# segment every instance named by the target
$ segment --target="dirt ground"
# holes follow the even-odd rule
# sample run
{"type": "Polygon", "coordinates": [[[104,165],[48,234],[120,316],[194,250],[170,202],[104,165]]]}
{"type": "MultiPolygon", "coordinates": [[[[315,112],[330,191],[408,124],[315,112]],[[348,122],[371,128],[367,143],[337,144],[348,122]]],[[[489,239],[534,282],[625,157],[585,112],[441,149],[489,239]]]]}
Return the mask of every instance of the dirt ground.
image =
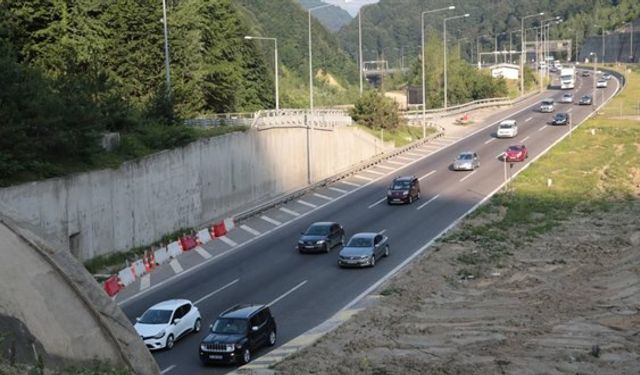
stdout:
{"type": "Polygon", "coordinates": [[[486,270],[482,276],[471,279],[460,277],[460,256],[481,255],[482,247],[461,235],[461,230],[497,221],[503,213],[498,209],[469,218],[445,240],[438,242],[430,255],[421,257],[411,266],[380,289],[378,302],[311,346],[275,367],[277,374],[636,374],[640,373],[640,194],[634,200],[615,203],[607,210],[578,212],[547,233],[519,246],[512,246],[513,241],[505,241],[507,256],[500,261],[500,266],[486,270]]]}

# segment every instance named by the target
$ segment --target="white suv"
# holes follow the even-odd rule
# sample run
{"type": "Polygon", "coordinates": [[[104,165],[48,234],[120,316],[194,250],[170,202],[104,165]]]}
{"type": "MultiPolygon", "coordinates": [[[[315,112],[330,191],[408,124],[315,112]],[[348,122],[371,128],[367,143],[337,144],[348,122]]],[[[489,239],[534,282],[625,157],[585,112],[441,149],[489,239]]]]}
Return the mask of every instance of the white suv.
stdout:
{"type": "Polygon", "coordinates": [[[149,349],[154,350],[165,348],[169,350],[173,348],[175,342],[182,337],[191,332],[196,333],[200,331],[201,325],[201,316],[197,307],[193,305],[191,301],[183,299],[175,299],[158,303],[149,308],[141,317],[136,318],[137,322],[134,326],[135,330],[142,338],[145,344],[149,349]]]}
{"type": "Polygon", "coordinates": [[[498,138],[511,138],[516,137],[518,133],[518,129],[517,124],[515,120],[505,120],[500,123],[496,134],[498,138]]]}
{"type": "Polygon", "coordinates": [[[555,107],[554,106],[554,99],[552,98],[547,98],[542,101],[540,108],[540,112],[546,113],[550,113],[554,111],[555,107]]]}

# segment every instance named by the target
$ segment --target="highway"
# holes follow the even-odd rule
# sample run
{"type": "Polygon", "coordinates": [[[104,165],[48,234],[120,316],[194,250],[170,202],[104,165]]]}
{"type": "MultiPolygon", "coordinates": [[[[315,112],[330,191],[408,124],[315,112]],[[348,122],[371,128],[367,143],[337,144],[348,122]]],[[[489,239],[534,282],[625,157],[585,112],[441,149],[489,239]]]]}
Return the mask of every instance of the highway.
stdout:
{"type": "MultiPolygon", "coordinates": [[[[132,322],[154,303],[171,298],[186,298],[195,301],[203,316],[203,332],[179,340],[173,350],[153,353],[164,374],[226,373],[236,367],[203,367],[198,358],[198,345],[207,328],[220,312],[238,303],[270,303],[278,325],[278,342],[276,348],[329,318],[413,254],[478,203],[494,192],[504,181],[504,165],[498,157],[510,144],[525,143],[529,150],[529,160],[507,169],[510,176],[543,152],[568,131],[570,127],[548,125],[553,114],[538,113],[539,100],[545,97],[555,97],[557,111],[570,111],[573,123],[579,122],[592,111],[593,107],[559,103],[560,97],[568,91],[550,90],[523,102],[519,106],[494,114],[482,129],[460,140],[436,141],[435,146],[427,144],[335,184],[309,193],[305,196],[240,223],[253,231],[239,229],[229,235],[238,244],[206,264],[125,301],[120,305],[132,322]],[[294,249],[299,236],[312,221],[337,221],[344,226],[347,236],[362,231],[383,231],[389,237],[391,256],[378,261],[375,268],[359,269],[341,269],[337,267],[338,247],[328,254],[300,254],[294,249]],[[397,175],[414,175],[421,178],[422,198],[411,205],[389,206],[383,201],[387,185],[397,175]],[[457,153],[467,150],[475,151],[480,155],[481,165],[475,172],[455,172],[449,169],[457,153]],[[519,134],[515,139],[496,139],[494,135],[498,121],[507,118],[518,120],[519,134]]],[[[573,94],[575,103],[582,94],[591,94],[593,77],[579,78],[573,94]]],[[[596,105],[616,92],[617,83],[614,77],[606,89],[598,89],[596,105]]],[[[270,351],[266,348],[254,354],[254,362],[270,351]]]]}

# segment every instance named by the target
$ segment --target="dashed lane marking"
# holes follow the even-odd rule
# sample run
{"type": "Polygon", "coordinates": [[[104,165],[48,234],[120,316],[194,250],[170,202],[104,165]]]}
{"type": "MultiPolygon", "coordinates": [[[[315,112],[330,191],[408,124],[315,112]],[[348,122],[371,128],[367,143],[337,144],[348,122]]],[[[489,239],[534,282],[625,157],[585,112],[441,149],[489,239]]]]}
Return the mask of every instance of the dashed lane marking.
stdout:
{"type": "Polygon", "coordinates": [[[419,178],[420,181],[434,174],[435,172],[436,174],[436,170],[433,170],[431,171],[419,178]]]}
{"type": "Polygon", "coordinates": [[[369,210],[370,209],[383,202],[386,200],[386,197],[383,198],[375,202],[368,206],[369,210]]]}
{"type": "Polygon", "coordinates": [[[352,177],[367,181],[373,181],[373,178],[368,177],[360,175],[355,175],[352,177]]]}
{"type": "Polygon", "coordinates": [[[483,143],[485,144],[485,145],[490,143],[496,140],[496,138],[491,138],[483,143]]]}
{"type": "Polygon", "coordinates": [[[361,187],[361,185],[359,184],[344,180],[338,182],[341,183],[351,186],[356,187],[361,187]]]}
{"type": "Polygon", "coordinates": [[[530,140],[530,136],[525,137],[523,140],[522,138],[522,142],[526,142],[529,138],[530,140]]]}
{"type": "Polygon", "coordinates": [[[413,161],[415,159],[411,158],[410,158],[402,156],[396,156],[395,158],[397,159],[409,161],[413,161]]]}
{"type": "Polygon", "coordinates": [[[317,205],[301,200],[296,201],[300,204],[313,208],[317,208],[317,205]]]}
{"type": "Polygon", "coordinates": [[[316,197],[330,201],[334,199],[328,196],[317,193],[312,194],[316,197]]]}
{"type": "Polygon", "coordinates": [[[239,245],[234,241],[231,239],[225,236],[216,237],[228,245],[232,247],[235,247],[239,245]]]}
{"type": "Polygon", "coordinates": [[[199,246],[198,246],[194,248],[195,251],[205,259],[207,259],[211,258],[211,254],[209,254],[206,250],[199,246]]]}
{"type": "Polygon", "coordinates": [[[260,218],[263,220],[275,225],[278,226],[282,224],[281,222],[274,219],[270,218],[266,216],[261,216],[260,218]]]}
{"type": "Polygon", "coordinates": [[[144,274],[140,279],[140,289],[141,291],[146,289],[150,287],[150,274],[144,274]]]}
{"type": "Polygon", "coordinates": [[[174,259],[170,261],[170,267],[173,269],[174,273],[178,274],[184,271],[178,260],[174,258],[174,259]]]}
{"type": "Polygon", "coordinates": [[[466,175],[466,176],[459,180],[459,182],[463,182],[464,181],[473,175],[478,171],[476,170],[474,170],[474,171],[466,175]]]}
{"type": "Polygon", "coordinates": [[[417,206],[417,210],[419,210],[421,209],[432,202],[436,200],[439,196],[439,194],[438,194],[423,204],[418,207],[417,206]]]}
{"type": "Polygon", "coordinates": [[[365,173],[368,173],[381,176],[386,174],[384,173],[372,170],[366,170],[365,173]]]}
{"type": "Polygon", "coordinates": [[[540,131],[541,131],[548,127],[548,125],[546,125],[542,126],[542,127],[537,130],[540,131]]]}
{"type": "Polygon", "coordinates": [[[346,190],[335,187],[328,187],[328,189],[344,194],[348,192],[346,190]]]}
{"type": "Polygon", "coordinates": [[[292,210],[288,209],[284,207],[280,207],[279,210],[290,215],[295,216],[300,216],[300,214],[299,213],[292,210]]]}
{"type": "Polygon", "coordinates": [[[239,279],[235,279],[229,283],[211,292],[203,297],[199,299],[194,302],[194,306],[199,304],[203,301],[218,293],[227,288],[233,285],[239,281],[239,279]]]}
{"type": "Polygon", "coordinates": [[[532,117],[530,117],[526,119],[525,122],[525,123],[530,121],[534,118],[532,117]]]}
{"type": "Polygon", "coordinates": [[[241,225],[240,228],[249,233],[255,236],[257,236],[261,234],[260,232],[246,225],[241,225]]]}
{"type": "Polygon", "coordinates": [[[378,165],[375,167],[387,170],[395,170],[395,168],[382,165],[378,165]]]}
{"type": "Polygon", "coordinates": [[[283,299],[287,296],[307,283],[308,280],[304,280],[294,287],[292,288],[288,291],[271,302],[266,306],[270,307],[273,306],[273,305],[283,299]]]}
{"type": "Polygon", "coordinates": [[[386,162],[391,164],[400,165],[404,165],[407,163],[403,163],[390,160],[387,160],[386,162]]]}
{"type": "Polygon", "coordinates": [[[410,152],[406,152],[405,154],[411,156],[417,157],[421,157],[425,155],[421,154],[415,153],[410,152]]]}
{"type": "Polygon", "coordinates": [[[168,367],[162,370],[161,369],[161,374],[163,374],[163,375],[168,372],[176,368],[176,365],[172,365],[168,367]]]}

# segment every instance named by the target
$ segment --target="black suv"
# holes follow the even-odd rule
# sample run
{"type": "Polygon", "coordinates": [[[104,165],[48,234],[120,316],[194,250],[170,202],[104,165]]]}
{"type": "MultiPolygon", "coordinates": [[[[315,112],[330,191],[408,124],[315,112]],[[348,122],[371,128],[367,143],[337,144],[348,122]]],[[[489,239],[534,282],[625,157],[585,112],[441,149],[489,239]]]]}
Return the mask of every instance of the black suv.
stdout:
{"type": "Polygon", "coordinates": [[[416,199],[420,199],[420,189],[419,180],[414,176],[404,176],[395,178],[387,190],[387,204],[398,203],[412,203],[416,199]]]}
{"type": "Polygon", "coordinates": [[[345,243],[345,233],[343,227],[337,223],[333,222],[318,222],[313,224],[303,233],[302,233],[297,245],[299,252],[316,252],[320,251],[325,252],[329,252],[334,246],[345,243]]]}
{"type": "Polygon", "coordinates": [[[567,125],[569,122],[569,114],[564,112],[559,112],[554,115],[552,122],[553,125],[567,125]]]}
{"type": "Polygon", "coordinates": [[[273,346],[276,342],[276,323],[267,305],[237,305],[223,312],[210,327],[210,333],[202,340],[199,350],[200,359],[204,364],[215,363],[229,364],[234,363],[247,364],[251,359],[252,352],[266,345],[273,346]]]}

